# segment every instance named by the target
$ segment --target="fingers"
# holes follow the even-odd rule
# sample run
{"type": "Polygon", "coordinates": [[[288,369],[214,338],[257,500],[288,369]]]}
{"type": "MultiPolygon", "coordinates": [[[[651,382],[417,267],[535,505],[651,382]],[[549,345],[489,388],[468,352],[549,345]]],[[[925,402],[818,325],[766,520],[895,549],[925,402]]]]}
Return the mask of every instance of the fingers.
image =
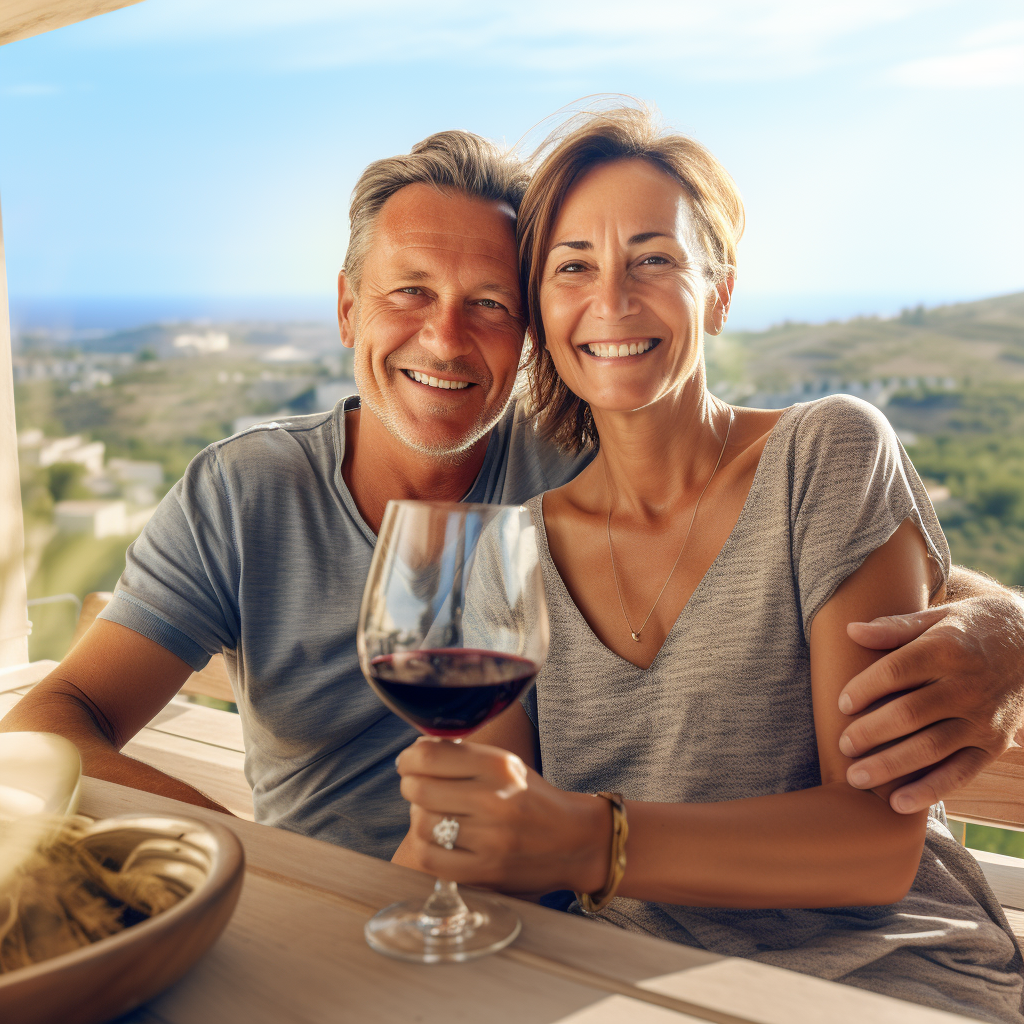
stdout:
{"type": "Polygon", "coordinates": [[[863,647],[878,650],[890,650],[901,646],[915,639],[937,622],[944,618],[949,610],[947,605],[902,615],[880,617],[866,623],[852,622],[848,624],[847,631],[850,638],[863,647]]]}
{"type": "Polygon", "coordinates": [[[411,811],[406,865],[439,877],[465,884],[492,887],[501,879],[500,865],[502,861],[500,844],[496,844],[490,830],[466,818],[453,814],[442,815],[414,806],[411,811]],[[443,817],[453,817],[459,822],[459,830],[453,849],[449,850],[438,844],[432,832],[443,817]]]}
{"type": "Polygon", "coordinates": [[[472,864],[475,856],[466,845],[467,840],[465,823],[460,820],[459,834],[452,850],[448,850],[438,844],[432,834],[434,826],[441,820],[441,816],[415,809],[411,817],[409,834],[406,841],[407,855],[404,861],[405,865],[435,876],[462,883],[478,880],[468,875],[467,870],[472,864]]]}
{"type": "Polygon", "coordinates": [[[908,737],[901,742],[874,753],[857,761],[848,768],[846,776],[850,785],[859,789],[873,789],[907,776],[935,766],[965,747],[966,724],[956,718],[939,722],[908,737]]]}
{"type": "Polygon", "coordinates": [[[970,724],[957,718],[957,710],[947,692],[937,686],[924,686],[905,693],[885,703],[848,725],[839,738],[839,749],[846,757],[860,757],[885,744],[911,736],[921,730],[945,720],[960,721],[964,731],[961,746],[968,745],[970,724]]]}
{"type": "Polygon", "coordinates": [[[890,797],[890,806],[899,813],[906,814],[915,813],[949,797],[977,775],[993,759],[990,754],[978,748],[966,748],[958,751],[923,777],[894,790],[890,797]]]}
{"type": "Polygon", "coordinates": [[[470,819],[462,815],[429,811],[417,806],[412,809],[410,816],[410,834],[420,843],[434,846],[447,852],[452,852],[438,843],[434,833],[436,826],[445,819],[455,820],[459,826],[453,849],[465,852],[473,850],[472,836],[473,828],[470,819]]]}
{"type": "Polygon", "coordinates": [[[469,742],[455,743],[451,741],[421,738],[400,754],[396,761],[399,773],[404,777],[408,775],[425,775],[430,777],[468,780],[473,779],[484,779],[494,782],[525,780],[527,767],[518,756],[500,748],[469,742]]]}
{"type": "Polygon", "coordinates": [[[937,670],[941,671],[942,665],[932,666],[932,645],[922,639],[917,644],[894,651],[878,660],[856,675],[846,685],[838,697],[838,705],[841,712],[847,715],[857,714],[881,699],[934,681],[937,670]]]}
{"type": "Polygon", "coordinates": [[[480,811],[477,787],[467,786],[463,780],[449,780],[420,775],[407,775],[402,778],[400,786],[402,796],[410,803],[424,810],[441,816],[448,815],[469,816],[480,811]]]}
{"type": "Polygon", "coordinates": [[[449,740],[421,737],[410,746],[401,752],[396,760],[396,767],[401,775],[418,774],[455,778],[472,778],[477,774],[469,744],[456,743],[449,740]]]}

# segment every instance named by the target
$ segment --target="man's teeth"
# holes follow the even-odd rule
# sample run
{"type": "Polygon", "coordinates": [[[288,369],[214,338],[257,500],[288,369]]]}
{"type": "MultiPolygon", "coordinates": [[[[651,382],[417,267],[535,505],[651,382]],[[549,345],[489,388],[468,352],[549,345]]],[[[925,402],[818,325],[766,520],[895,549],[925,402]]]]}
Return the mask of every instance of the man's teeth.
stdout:
{"type": "Polygon", "coordinates": [[[469,386],[469,382],[441,379],[413,370],[406,371],[415,381],[432,387],[444,389],[457,390],[463,389],[469,386]]]}
{"type": "Polygon", "coordinates": [[[653,340],[648,339],[640,342],[613,344],[600,343],[587,345],[587,350],[593,355],[604,358],[643,354],[655,345],[653,340]]]}

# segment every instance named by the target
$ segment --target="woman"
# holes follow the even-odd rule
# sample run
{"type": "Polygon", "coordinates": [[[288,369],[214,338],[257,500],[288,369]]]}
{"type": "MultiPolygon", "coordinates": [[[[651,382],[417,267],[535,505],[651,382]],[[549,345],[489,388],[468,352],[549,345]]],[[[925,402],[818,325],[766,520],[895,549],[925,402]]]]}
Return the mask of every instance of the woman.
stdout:
{"type": "Polygon", "coordinates": [[[1021,1021],[1022,961],[1001,911],[971,858],[935,819],[894,813],[886,801],[895,784],[873,793],[850,788],[838,740],[848,720],[836,708],[840,690],[875,657],[846,637],[847,622],[924,608],[949,573],[948,549],[923,487],[883,416],[854,398],[838,397],[777,412],[728,407],[706,391],[702,338],[721,330],[728,314],[744,212],[734,184],[710,154],[691,139],[658,133],[645,112],[628,110],[589,116],[550,153],[533,179],[520,212],[521,254],[535,348],[531,371],[541,430],[572,448],[598,446],[596,458],[574,481],[529,503],[538,527],[552,633],[551,652],[532,696],[461,745],[420,741],[399,757],[403,794],[413,803],[410,833],[395,859],[448,878],[519,894],[573,888],[581,905],[614,923],[729,955],[745,956],[992,1021],[1021,1021]],[[441,849],[432,831],[444,816],[460,824],[455,849],[441,849]]]}

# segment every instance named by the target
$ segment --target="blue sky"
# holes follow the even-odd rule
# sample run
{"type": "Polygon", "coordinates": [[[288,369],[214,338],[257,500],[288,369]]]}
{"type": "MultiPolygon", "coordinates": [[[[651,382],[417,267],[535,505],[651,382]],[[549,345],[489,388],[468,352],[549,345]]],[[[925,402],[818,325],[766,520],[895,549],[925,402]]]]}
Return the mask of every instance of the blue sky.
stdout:
{"type": "Polygon", "coordinates": [[[583,6],[524,0],[514,5],[447,0],[432,3],[305,0],[146,0],[136,6],[0,48],[0,183],[10,292],[16,318],[53,302],[121,304],[167,316],[207,309],[297,312],[327,318],[346,241],[348,193],[363,166],[441,128],[464,127],[514,144],[565,103],[591,93],[631,93],[657,105],[668,122],[709,144],[737,180],[749,209],[733,321],[754,326],[788,317],[811,319],[896,310],[903,305],[982,297],[1024,288],[1024,131],[1024,17],[1017,2],[738,0],[725,4],[653,0],[640,6],[595,0],[583,6]]]}

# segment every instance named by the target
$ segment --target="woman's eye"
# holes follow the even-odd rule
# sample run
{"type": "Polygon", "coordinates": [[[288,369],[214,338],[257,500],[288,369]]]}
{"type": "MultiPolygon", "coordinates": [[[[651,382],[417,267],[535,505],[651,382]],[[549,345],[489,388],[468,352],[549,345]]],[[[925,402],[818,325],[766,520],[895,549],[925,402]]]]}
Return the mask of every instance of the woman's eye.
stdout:
{"type": "Polygon", "coordinates": [[[656,266],[659,265],[667,265],[669,261],[665,257],[652,255],[644,258],[640,263],[640,265],[656,266]]]}
{"type": "Polygon", "coordinates": [[[576,273],[584,271],[586,269],[585,265],[578,261],[574,261],[569,263],[565,264],[558,268],[558,273],[576,273]]]}

